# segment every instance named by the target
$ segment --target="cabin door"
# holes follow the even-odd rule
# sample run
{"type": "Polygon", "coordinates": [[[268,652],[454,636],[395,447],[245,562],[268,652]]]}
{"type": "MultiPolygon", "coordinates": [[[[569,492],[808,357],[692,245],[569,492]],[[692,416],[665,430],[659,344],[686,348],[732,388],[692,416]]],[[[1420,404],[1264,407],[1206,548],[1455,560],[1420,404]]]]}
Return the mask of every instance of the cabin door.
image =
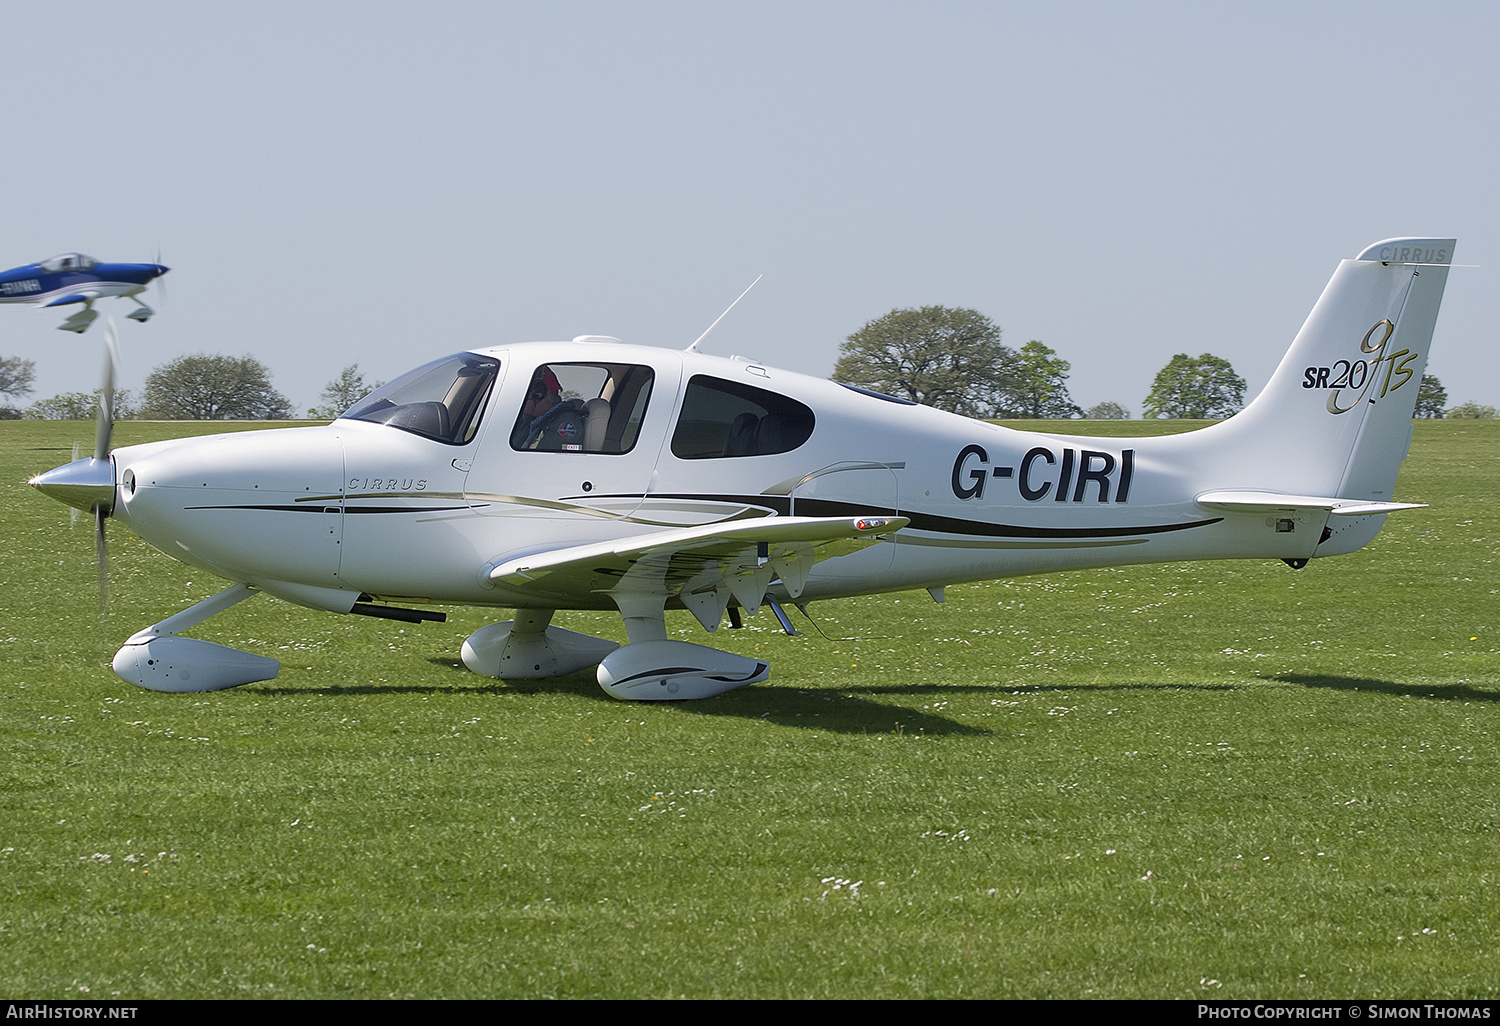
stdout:
{"type": "Polygon", "coordinates": [[[629,521],[648,491],[665,440],[680,377],[680,359],[669,351],[650,363],[615,363],[607,359],[587,360],[588,348],[580,344],[569,360],[526,365],[513,360],[488,421],[485,439],[466,477],[465,498],[476,512],[512,523],[545,521],[548,530],[531,533],[537,544],[576,544],[619,535],[619,520],[629,521]]]}

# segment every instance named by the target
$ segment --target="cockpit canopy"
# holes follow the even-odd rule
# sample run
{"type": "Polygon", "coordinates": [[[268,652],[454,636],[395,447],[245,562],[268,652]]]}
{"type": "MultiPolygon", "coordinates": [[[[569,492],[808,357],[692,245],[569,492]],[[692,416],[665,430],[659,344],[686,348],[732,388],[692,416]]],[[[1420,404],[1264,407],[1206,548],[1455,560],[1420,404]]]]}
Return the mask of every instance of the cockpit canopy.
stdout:
{"type": "Polygon", "coordinates": [[[390,382],[355,404],[341,418],[384,424],[450,445],[462,445],[472,440],[477,430],[481,414],[497,376],[499,360],[471,353],[461,353],[428,363],[390,382]]]}
{"type": "Polygon", "coordinates": [[[93,257],[80,253],[64,253],[39,262],[39,266],[47,272],[90,270],[100,262],[93,257]]]}

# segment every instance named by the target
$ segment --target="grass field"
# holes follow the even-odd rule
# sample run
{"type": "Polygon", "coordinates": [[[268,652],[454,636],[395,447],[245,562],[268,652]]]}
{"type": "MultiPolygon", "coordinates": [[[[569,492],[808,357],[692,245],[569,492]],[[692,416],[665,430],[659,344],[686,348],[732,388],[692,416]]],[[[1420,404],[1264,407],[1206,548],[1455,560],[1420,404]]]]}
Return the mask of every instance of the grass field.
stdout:
{"type": "MultiPolygon", "coordinates": [[[[920,592],[814,605],[824,637],[785,638],[766,612],[713,644],[771,659],[772,681],[701,703],[634,706],[609,699],[586,671],[557,681],[501,683],[458,667],[461,639],[504,613],[454,609],[447,624],[412,625],[319,613],[264,597],[231,609],[191,633],[283,661],[279,680],[207,695],[157,695],[120,682],[107,665],[124,637],[222,587],[111,526],[112,604],[102,623],[96,608],[91,524],[23,484],[92,440],[91,424],[0,422],[0,589],[0,992],[13,997],[1165,997],[1493,997],[1500,988],[1500,797],[1497,755],[1500,421],[1420,421],[1396,498],[1432,506],[1397,515],[1366,550],[1294,571],[1280,563],[1210,563],[1083,572],[950,588],[944,606],[920,592]]],[[[120,423],[116,445],[222,426],[120,423]]],[[[618,616],[559,613],[560,625],[624,640],[618,616]]],[[[1052,428],[1145,434],[1140,421],[1052,428]]],[[[688,614],[671,614],[673,636],[706,640],[688,614]]]]}

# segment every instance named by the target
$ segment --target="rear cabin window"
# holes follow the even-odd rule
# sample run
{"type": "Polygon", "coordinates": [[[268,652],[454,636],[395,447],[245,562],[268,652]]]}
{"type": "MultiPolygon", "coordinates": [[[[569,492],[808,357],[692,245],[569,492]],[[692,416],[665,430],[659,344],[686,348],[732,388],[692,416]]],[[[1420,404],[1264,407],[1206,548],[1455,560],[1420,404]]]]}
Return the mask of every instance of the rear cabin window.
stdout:
{"type": "Polygon", "coordinates": [[[654,382],[654,373],[649,367],[636,365],[555,363],[538,366],[532,373],[511,436],[512,449],[522,451],[599,453],[616,456],[631,451],[636,443],[654,382]]]}
{"type": "Polygon", "coordinates": [[[741,383],[699,375],[691,378],[687,387],[682,409],[671,443],[671,452],[680,459],[699,459],[769,455],[792,451],[807,441],[814,428],[815,416],[811,408],[785,396],[741,383]]]}

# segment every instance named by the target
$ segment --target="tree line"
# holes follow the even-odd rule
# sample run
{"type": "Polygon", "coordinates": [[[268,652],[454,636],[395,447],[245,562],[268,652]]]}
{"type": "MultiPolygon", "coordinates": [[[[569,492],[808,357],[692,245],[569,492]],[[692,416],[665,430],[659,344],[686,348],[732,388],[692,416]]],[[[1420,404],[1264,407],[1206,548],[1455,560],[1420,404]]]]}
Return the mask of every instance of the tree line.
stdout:
{"type": "MultiPolygon", "coordinates": [[[[1003,345],[1001,328],[973,309],[932,306],[897,310],[870,321],[843,341],[832,379],[970,417],[1016,419],[1131,419],[1130,408],[1110,400],[1082,410],[1071,398],[1066,385],[1072,365],[1040,340],[1030,340],[1017,351],[1003,345]]],[[[255,358],[197,354],[179,357],[152,370],[141,396],[116,390],[114,408],[118,419],[205,420],[272,420],[293,418],[292,404],[271,385],[271,372],[255,358]]],[[[1195,357],[1180,352],[1159,371],[1142,405],[1144,419],[1208,419],[1228,417],[1243,407],[1245,382],[1226,360],[1208,353],[1195,357]]],[[[92,420],[98,407],[100,391],[62,393],[23,408],[0,404],[0,419],[92,420]]],[[[356,362],[323,387],[321,403],[307,410],[307,417],[331,420],[384,382],[366,380],[356,362]]],[[[1436,375],[1422,376],[1414,416],[1420,418],[1495,418],[1496,408],[1472,402],[1445,409],[1448,395],[1436,375]]],[[[15,356],[0,358],[0,399],[21,399],[34,391],[35,363],[15,356]]]]}
{"type": "MultiPolygon", "coordinates": [[[[279,420],[295,418],[293,406],[271,383],[271,371],[251,356],[237,357],[198,354],[183,356],[155,368],[147,378],[143,392],[138,398],[127,389],[113,392],[116,419],[177,420],[279,420]]],[[[95,418],[103,389],[93,391],[62,393],[24,407],[0,406],[0,419],[82,420],[95,418]]],[[[366,380],[355,363],[345,368],[321,393],[322,403],[306,411],[309,418],[333,419],[384,382],[366,380]]],[[[0,358],[0,397],[22,398],[32,393],[35,374],[34,361],[11,357],[0,358]]]]}
{"type": "MultiPolygon", "coordinates": [[[[845,339],[831,379],[970,417],[1001,419],[1131,419],[1129,408],[1110,400],[1083,410],[1070,398],[1066,384],[1072,365],[1039,340],[1031,340],[1017,351],[1003,344],[1001,328],[973,309],[930,306],[914,309],[897,309],[870,321],[845,339]]],[[[1223,358],[1207,353],[1195,357],[1179,352],[1158,372],[1142,405],[1143,419],[1212,419],[1229,417],[1243,408],[1246,383],[1223,358]]],[[[1445,411],[1447,393],[1434,375],[1423,375],[1416,406],[1415,417],[1495,417],[1495,408],[1469,402],[1445,411]]]]}

